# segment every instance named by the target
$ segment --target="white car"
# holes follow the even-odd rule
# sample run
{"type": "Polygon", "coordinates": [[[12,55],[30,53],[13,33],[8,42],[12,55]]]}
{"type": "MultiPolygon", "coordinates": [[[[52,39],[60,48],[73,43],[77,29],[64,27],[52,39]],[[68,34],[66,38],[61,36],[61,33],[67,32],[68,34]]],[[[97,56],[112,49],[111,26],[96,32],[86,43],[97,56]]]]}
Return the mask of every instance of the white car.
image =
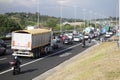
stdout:
{"type": "Polygon", "coordinates": [[[90,37],[88,35],[84,35],[84,39],[88,39],[90,37]]]}
{"type": "Polygon", "coordinates": [[[105,37],[108,38],[111,36],[108,31],[107,33],[106,31],[105,37]]]}
{"type": "Polygon", "coordinates": [[[113,32],[108,32],[108,34],[113,35],[113,32]]]}
{"type": "Polygon", "coordinates": [[[73,36],[73,41],[78,42],[80,42],[82,40],[80,36],[73,36]]]}
{"type": "Polygon", "coordinates": [[[9,38],[13,36],[11,35],[13,34],[9,33],[7,35],[6,33],[6,38],[9,38]]]}

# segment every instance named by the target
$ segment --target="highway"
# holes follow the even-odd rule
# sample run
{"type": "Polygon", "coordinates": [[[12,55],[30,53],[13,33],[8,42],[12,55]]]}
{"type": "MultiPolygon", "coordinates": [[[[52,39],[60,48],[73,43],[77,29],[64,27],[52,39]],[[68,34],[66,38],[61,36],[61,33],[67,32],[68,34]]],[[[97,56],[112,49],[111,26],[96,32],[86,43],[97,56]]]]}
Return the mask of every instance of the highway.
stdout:
{"type": "Polygon", "coordinates": [[[92,41],[88,46],[88,42],[86,48],[82,48],[81,45],[81,43],[77,43],[73,42],[75,43],[71,45],[66,45],[60,44],[59,49],[55,50],[54,50],[52,54],[45,55],[44,57],[44,54],[41,58],[37,59],[25,58],[21,57],[20,59],[22,62],[21,69],[21,73],[17,75],[12,75],[11,66],[10,68],[9,61],[13,58],[10,52],[9,51],[11,50],[7,49],[9,50],[7,54],[6,52],[6,55],[2,56],[0,56],[0,80],[31,80],[36,77],[45,72],[57,66],[67,60],[68,60],[74,56],[81,53],[81,52],[94,45],[95,43],[96,45],[96,40],[92,40],[92,41]]]}

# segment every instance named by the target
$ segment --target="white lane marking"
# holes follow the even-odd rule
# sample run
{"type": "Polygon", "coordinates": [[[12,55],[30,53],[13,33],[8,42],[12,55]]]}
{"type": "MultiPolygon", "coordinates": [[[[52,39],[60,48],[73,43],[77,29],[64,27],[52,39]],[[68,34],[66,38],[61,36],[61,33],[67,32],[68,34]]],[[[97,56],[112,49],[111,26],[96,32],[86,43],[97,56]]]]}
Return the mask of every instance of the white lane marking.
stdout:
{"type": "MultiPolygon", "coordinates": [[[[34,60],[30,62],[26,63],[22,65],[21,66],[21,67],[31,64],[40,60],[44,59],[45,58],[40,58],[35,60],[34,60]]],[[[8,69],[8,70],[1,72],[0,75],[6,73],[10,71],[12,71],[12,69],[8,69]]]]}
{"type": "Polygon", "coordinates": [[[48,55],[47,57],[55,55],[65,51],[71,49],[80,45],[81,45],[81,43],[70,47],[57,52],[53,54],[48,55]]]}
{"type": "Polygon", "coordinates": [[[60,57],[65,57],[71,55],[73,53],[67,53],[69,52],[65,53],[59,56],[60,57]]]}
{"type": "MultiPolygon", "coordinates": [[[[33,63],[41,60],[47,57],[60,53],[65,51],[69,49],[71,49],[80,45],[82,43],[75,45],[63,50],[57,52],[53,54],[51,54],[45,57],[34,60],[29,62],[22,65],[20,66],[22,67],[33,63]]],[[[0,72],[0,75],[6,73],[10,71],[12,71],[12,69],[7,69],[9,70],[6,70],[2,72],[0,72]]]]}
{"type": "Polygon", "coordinates": [[[1,72],[0,75],[8,72],[12,70],[13,69],[8,69],[8,70],[1,72]]]}
{"type": "Polygon", "coordinates": [[[1,58],[0,61],[7,59],[8,58],[1,58]]]}

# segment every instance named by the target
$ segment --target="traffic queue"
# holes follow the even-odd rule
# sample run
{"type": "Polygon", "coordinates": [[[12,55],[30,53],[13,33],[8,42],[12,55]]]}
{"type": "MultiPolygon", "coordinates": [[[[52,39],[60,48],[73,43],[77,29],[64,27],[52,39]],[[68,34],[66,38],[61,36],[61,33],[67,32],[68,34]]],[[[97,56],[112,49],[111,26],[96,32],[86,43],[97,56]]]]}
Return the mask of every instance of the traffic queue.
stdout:
{"type": "Polygon", "coordinates": [[[100,38],[102,38],[106,39],[111,37],[112,35],[116,33],[116,30],[111,27],[105,25],[104,27],[97,29],[99,28],[95,29],[94,27],[88,27],[84,29],[84,30],[80,32],[78,31],[68,32],[64,32],[60,34],[55,36],[57,38],[55,38],[57,42],[62,42],[62,44],[73,44],[75,42],[80,42],[85,44],[85,41],[91,42],[91,40],[95,38],[95,39],[100,40],[102,39],[100,38]]]}

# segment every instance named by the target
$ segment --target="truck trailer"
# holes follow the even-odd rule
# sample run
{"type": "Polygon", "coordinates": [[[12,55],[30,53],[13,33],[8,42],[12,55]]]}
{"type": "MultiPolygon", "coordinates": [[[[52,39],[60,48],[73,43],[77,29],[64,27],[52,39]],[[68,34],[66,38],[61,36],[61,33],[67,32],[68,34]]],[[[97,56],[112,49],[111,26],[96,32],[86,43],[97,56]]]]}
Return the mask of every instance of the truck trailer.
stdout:
{"type": "Polygon", "coordinates": [[[11,55],[16,56],[22,56],[29,57],[38,58],[42,55],[40,54],[46,53],[46,54],[52,51],[52,47],[58,47],[57,43],[54,41],[53,43],[52,38],[52,30],[46,29],[33,29],[29,30],[19,30],[12,32],[11,48],[13,49],[13,54],[11,55]]]}

